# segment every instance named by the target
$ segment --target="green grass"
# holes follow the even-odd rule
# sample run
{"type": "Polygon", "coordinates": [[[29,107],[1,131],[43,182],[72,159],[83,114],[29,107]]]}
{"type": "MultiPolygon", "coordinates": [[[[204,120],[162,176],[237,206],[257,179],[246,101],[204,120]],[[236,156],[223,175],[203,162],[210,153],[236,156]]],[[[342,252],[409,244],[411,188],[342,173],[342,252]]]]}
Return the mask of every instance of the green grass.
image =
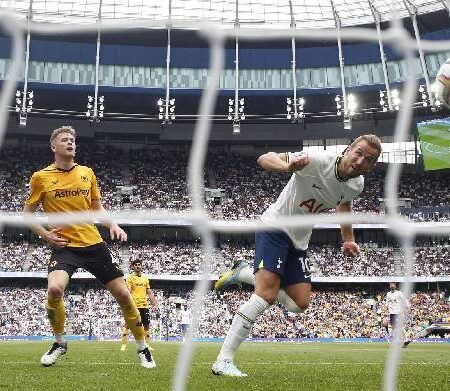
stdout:
{"type": "Polygon", "coordinates": [[[425,170],[433,170],[450,168],[450,121],[446,120],[435,121],[419,123],[418,128],[422,153],[424,158],[424,162],[425,170]]]}
{"type": "MultiPolygon", "coordinates": [[[[220,343],[196,343],[194,363],[189,376],[188,390],[268,390],[272,391],[285,390],[380,390],[388,345],[379,343],[366,344],[282,343],[243,343],[237,357],[238,367],[250,376],[244,379],[237,379],[218,377],[211,374],[211,366],[220,348],[220,343]]],[[[181,345],[177,343],[153,343],[157,369],[144,369],[138,365],[133,342],[124,354],[119,351],[120,342],[69,342],[69,351],[52,367],[44,368],[39,363],[40,356],[51,344],[40,342],[0,342],[0,390],[170,390],[177,354],[181,345]]],[[[413,344],[402,352],[402,362],[399,375],[399,390],[445,390],[450,383],[450,346],[446,344],[413,344]]]]}

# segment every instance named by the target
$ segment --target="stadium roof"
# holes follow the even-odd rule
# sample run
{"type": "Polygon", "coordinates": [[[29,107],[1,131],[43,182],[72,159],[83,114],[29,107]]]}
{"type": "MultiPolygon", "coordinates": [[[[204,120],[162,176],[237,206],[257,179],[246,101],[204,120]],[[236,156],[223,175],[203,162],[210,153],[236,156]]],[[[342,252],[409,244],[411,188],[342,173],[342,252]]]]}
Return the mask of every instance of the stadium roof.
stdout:
{"type": "Polygon", "coordinates": [[[331,28],[335,26],[335,14],[343,27],[374,23],[371,4],[383,22],[398,17],[403,18],[409,15],[408,6],[419,14],[423,14],[446,9],[447,0],[285,0],[237,0],[237,7],[236,0],[74,0],[0,0],[0,9],[11,8],[22,18],[27,18],[31,6],[33,20],[57,23],[92,23],[98,20],[100,8],[102,19],[135,20],[161,22],[161,27],[165,27],[170,14],[174,28],[180,22],[202,23],[209,22],[230,27],[235,25],[237,8],[240,27],[289,28],[291,21],[291,5],[297,29],[316,28],[331,28]]]}

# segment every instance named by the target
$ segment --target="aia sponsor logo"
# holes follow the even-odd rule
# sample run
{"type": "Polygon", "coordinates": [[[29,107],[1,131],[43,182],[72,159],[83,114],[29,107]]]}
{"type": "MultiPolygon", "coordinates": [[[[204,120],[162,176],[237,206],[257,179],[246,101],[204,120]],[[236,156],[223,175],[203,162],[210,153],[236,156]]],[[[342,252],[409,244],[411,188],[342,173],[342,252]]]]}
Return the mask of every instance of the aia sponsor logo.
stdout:
{"type": "Polygon", "coordinates": [[[299,207],[303,208],[303,207],[308,209],[310,214],[311,213],[324,213],[330,210],[329,208],[325,208],[323,204],[318,202],[316,199],[312,198],[300,202],[299,207]]]}

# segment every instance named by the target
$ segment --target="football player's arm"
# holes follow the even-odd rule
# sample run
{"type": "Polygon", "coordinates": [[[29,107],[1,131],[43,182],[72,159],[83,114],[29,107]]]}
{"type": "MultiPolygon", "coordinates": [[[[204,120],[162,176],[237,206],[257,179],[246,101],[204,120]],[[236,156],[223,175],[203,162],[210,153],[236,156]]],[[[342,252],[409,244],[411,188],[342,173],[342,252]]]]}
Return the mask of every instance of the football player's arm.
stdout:
{"type": "Polygon", "coordinates": [[[130,282],[129,277],[125,278],[125,281],[127,288],[130,292],[130,293],[132,292],[131,281],[130,282]]]}
{"type": "Polygon", "coordinates": [[[149,300],[151,304],[155,309],[157,308],[157,304],[156,299],[151,289],[149,288],[147,288],[147,293],[149,300]]]}
{"type": "MultiPolygon", "coordinates": [[[[358,254],[360,250],[358,245],[355,241],[353,229],[351,224],[341,224],[341,234],[343,242],[342,249],[343,253],[348,256],[354,257],[358,254]]],[[[349,213],[352,211],[351,202],[343,202],[336,207],[336,211],[340,213],[349,213]]]]}
{"type": "Polygon", "coordinates": [[[30,191],[23,207],[23,213],[26,218],[33,220],[29,226],[35,232],[51,246],[56,247],[64,247],[68,245],[69,241],[60,237],[58,234],[59,228],[48,230],[41,224],[40,225],[36,218],[36,211],[41,202],[44,192],[44,187],[38,174],[34,173],[30,180],[30,191]]]}
{"type": "Polygon", "coordinates": [[[298,171],[302,169],[309,164],[309,159],[308,155],[304,153],[299,156],[292,157],[291,160],[289,153],[283,153],[269,152],[262,155],[257,159],[257,164],[267,171],[272,172],[293,172],[298,171]]]}
{"type": "Polygon", "coordinates": [[[91,201],[91,209],[96,212],[100,212],[101,218],[100,216],[100,221],[102,225],[110,229],[109,230],[110,236],[112,240],[116,239],[122,241],[127,241],[127,235],[125,231],[117,225],[114,221],[109,218],[107,213],[101,203],[101,199],[96,199],[91,201]]]}
{"type": "Polygon", "coordinates": [[[30,229],[31,229],[38,235],[46,241],[49,245],[53,247],[60,248],[64,247],[68,245],[68,240],[61,238],[58,234],[59,229],[55,228],[50,230],[48,230],[43,226],[37,222],[35,214],[39,204],[31,204],[25,203],[24,205],[23,212],[25,217],[35,220],[34,222],[29,225],[30,229]]]}

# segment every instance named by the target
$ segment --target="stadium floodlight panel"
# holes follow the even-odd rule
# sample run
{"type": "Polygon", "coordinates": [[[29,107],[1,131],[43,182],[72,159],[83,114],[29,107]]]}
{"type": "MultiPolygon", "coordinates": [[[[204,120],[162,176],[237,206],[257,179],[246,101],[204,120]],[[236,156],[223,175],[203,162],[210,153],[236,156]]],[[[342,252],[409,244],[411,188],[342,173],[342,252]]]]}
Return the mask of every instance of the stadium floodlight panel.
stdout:
{"type": "Polygon", "coordinates": [[[157,105],[160,106],[162,106],[163,105],[163,101],[160,97],[157,101],[157,105]]]}
{"type": "Polygon", "coordinates": [[[30,91],[28,94],[28,98],[31,99],[33,99],[34,95],[33,91],[30,91]]]}
{"type": "Polygon", "coordinates": [[[16,97],[20,98],[20,97],[22,93],[20,90],[17,90],[15,96],[16,94],[16,97]]]}
{"type": "Polygon", "coordinates": [[[173,98],[169,100],[169,104],[172,105],[176,104],[175,103],[175,98],[173,98]]]}

